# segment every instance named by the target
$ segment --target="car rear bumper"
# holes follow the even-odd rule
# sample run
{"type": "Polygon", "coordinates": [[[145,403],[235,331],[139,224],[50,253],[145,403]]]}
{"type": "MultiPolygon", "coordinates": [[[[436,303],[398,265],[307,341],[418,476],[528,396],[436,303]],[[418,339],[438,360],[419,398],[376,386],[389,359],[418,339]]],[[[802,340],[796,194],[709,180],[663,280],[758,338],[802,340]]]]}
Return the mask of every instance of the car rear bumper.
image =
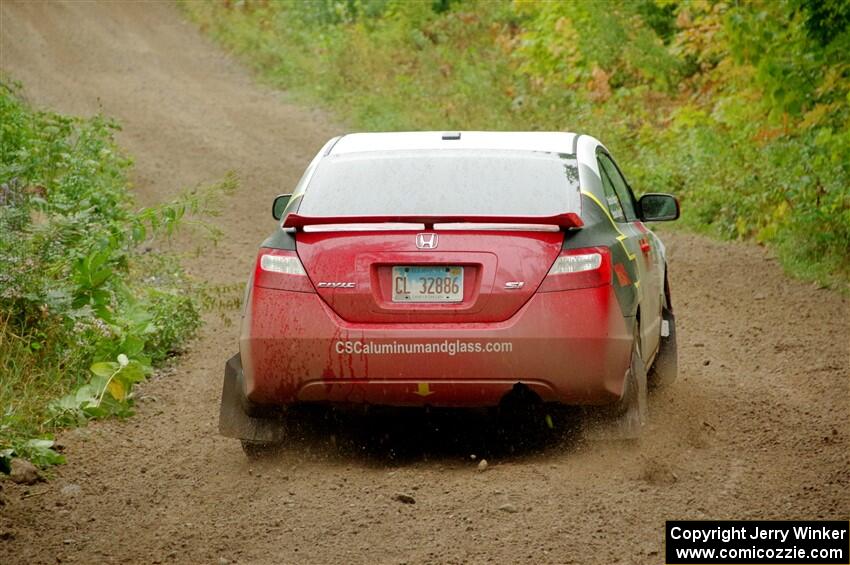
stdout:
{"type": "Polygon", "coordinates": [[[353,324],[338,317],[317,294],[253,288],[245,311],[240,342],[245,397],[252,403],[282,405],[304,402],[367,403],[398,406],[493,406],[520,381],[546,401],[570,404],[605,404],[620,398],[630,358],[632,339],[630,320],[624,319],[611,286],[594,288],[535,294],[512,318],[498,323],[422,324],[353,324]]]}

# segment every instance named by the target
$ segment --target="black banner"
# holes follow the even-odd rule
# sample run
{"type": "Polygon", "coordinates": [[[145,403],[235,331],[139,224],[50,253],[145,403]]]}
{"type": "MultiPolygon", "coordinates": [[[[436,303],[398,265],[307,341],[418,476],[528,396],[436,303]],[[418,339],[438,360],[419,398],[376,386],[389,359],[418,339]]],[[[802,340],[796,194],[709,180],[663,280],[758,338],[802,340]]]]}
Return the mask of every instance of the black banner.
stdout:
{"type": "Polygon", "coordinates": [[[802,564],[819,565],[850,564],[850,524],[846,521],[666,521],[666,561],[668,565],[730,564],[741,565],[802,564]]]}

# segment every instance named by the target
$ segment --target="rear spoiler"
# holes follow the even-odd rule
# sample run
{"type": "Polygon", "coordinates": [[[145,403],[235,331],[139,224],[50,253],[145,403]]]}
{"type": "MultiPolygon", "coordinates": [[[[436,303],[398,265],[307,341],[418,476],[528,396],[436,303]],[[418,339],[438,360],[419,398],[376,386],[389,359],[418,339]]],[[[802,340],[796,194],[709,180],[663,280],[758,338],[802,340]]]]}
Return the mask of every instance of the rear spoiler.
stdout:
{"type": "Polygon", "coordinates": [[[329,216],[325,217],[305,216],[294,213],[287,214],[280,227],[298,229],[307,226],[320,225],[341,224],[382,223],[418,223],[425,224],[426,229],[433,229],[434,224],[463,223],[549,225],[564,229],[581,228],[584,224],[579,215],[573,212],[547,216],[489,216],[467,215],[405,215],[357,216],[329,216]]]}

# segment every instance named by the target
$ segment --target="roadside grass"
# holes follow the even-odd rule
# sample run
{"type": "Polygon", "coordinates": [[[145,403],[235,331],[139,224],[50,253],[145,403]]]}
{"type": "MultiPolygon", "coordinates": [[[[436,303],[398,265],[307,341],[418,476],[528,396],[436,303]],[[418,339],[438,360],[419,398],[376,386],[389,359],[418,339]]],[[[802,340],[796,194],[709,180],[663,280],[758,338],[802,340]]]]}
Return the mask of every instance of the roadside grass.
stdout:
{"type": "Polygon", "coordinates": [[[2,427],[3,448],[9,449],[13,444],[17,446],[29,439],[42,436],[46,431],[42,425],[47,419],[45,409],[53,400],[70,392],[88,373],[86,350],[68,350],[62,328],[57,326],[43,328],[43,342],[47,344],[46,350],[36,355],[32,349],[32,343],[9,328],[9,315],[0,321],[0,356],[3,360],[3,374],[0,380],[0,404],[3,408],[2,427]],[[67,374],[74,374],[76,378],[68,378],[67,374]]]}
{"type": "Polygon", "coordinates": [[[179,351],[200,325],[203,298],[222,293],[186,277],[176,256],[163,244],[178,229],[191,226],[215,237],[216,230],[203,219],[215,214],[222,197],[236,188],[232,175],[213,185],[185,191],[172,201],[151,208],[136,208],[126,177],[132,162],[121,153],[113,137],[119,125],[100,116],[84,119],[33,109],[24,101],[21,87],[0,76],[0,328],[0,471],[8,471],[11,458],[22,457],[42,466],[63,462],[63,456],[52,449],[52,432],[60,428],[82,424],[91,419],[132,415],[134,385],[179,351]]]}
{"type": "Polygon", "coordinates": [[[182,9],[202,30],[245,59],[267,81],[305,102],[320,103],[362,130],[457,129],[573,130],[593,134],[610,147],[638,192],[673,192],[682,200],[684,226],[719,238],[753,240],[774,249],[788,273],[847,291],[850,272],[850,79],[845,54],[850,48],[850,30],[838,16],[825,20],[805,2],[790,0],[741,3],[629,0],[600,11],[598,1],[538,2],[527,0],[437,0],[430,2],[382,0],[291,2],[182,0],[182,9]]]}

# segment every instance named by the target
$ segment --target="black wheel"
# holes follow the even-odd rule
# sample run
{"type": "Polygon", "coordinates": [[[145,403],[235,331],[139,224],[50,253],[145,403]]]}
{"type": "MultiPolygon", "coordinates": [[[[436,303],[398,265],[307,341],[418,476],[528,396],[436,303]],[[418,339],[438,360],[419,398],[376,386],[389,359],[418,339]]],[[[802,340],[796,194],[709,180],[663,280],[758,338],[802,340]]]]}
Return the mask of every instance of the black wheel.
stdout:
{"type": "Polygon", "coordinates": [[[618,404],[618,411],[617,424],[624,438],[635,438],[640,436],[641,432],[647,421],[648,413],[648,403],[647,376],[644,363],[640,351],[640,341],[636,338],[632,353],[630,367],[623,396],[618,404]]]}
{"type": "Polygon", "coordinates": [[[648,375],[648,383],[654,388],[668,386],[676,380],[678,372],[677,340],[675,318],[672,312],[666,306],[662,311],[662,333],[658,353],[648,375]]]}
{"type": "Polygon", "coordinates": [[[246,456],[250,459],[259,459],[271,456],[278,452],[281,448],[282,444],[279,442],[262,442],[247,440],[241,440],[242,448],[246,456]]]}
{"type": "MultiPolygon", "coordinates": [[[[633,440],[639,438],[648,419],[648,402],[647,379],[645,367],[640,351],[640,337],[636,337],[633,345],[629,370],[626,378],[624,392],[619,401],[613,405],[594,409],[589,413],[590,419],[585,435],[590,439],[633,440]]],[[[636,330],[636,336],[640,336],[636,330]]]]}

